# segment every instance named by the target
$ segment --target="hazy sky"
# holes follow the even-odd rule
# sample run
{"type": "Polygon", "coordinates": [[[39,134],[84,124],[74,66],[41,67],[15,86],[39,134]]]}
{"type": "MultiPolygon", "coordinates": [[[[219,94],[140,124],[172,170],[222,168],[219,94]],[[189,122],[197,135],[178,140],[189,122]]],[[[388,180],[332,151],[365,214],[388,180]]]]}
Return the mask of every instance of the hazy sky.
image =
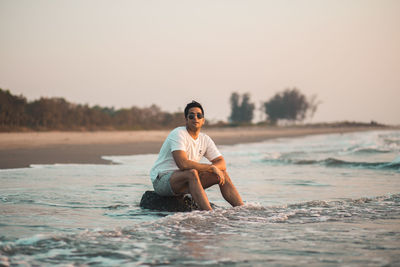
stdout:
{"type": "Polygon", "coordinates": [[[309,96],[316,94],[322,103],[314,117],[313,122],[351,120],[368,122],[372,120],[385,123],[400,124],[400,1],[396,0],[291,0],[261,1],[243,0],[180,0],[107,1],[97,0],[53,0],[37,1],[0,0],[0,88],[9,89],[15,94],[24,94],[30,101],[42,97],[63,97],[73,103],[120,107],[157,105],[168,111],[182,110],[186,103],[194,99],[203,103],[207,118],[226,120],[230,112],[229,98],[232,92],[249,93],[258,107],[276,93],[290,87],[296,87],[309,96]]]}

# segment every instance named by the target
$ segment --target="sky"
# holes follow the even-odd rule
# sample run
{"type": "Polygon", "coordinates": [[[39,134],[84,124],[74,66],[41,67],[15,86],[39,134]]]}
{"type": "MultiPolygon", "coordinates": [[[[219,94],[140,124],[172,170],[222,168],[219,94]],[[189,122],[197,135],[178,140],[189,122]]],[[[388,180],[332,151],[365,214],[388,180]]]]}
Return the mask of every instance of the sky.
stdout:
{"type": "MultiPolygon", "coordinates": [[[[62,97],[73,103],[105,106],[118,108],[147,107],[154,104],[169,112],[181,111],[190,100],[196,100],[203,104],[206,118],[212,121],[227,120],[230,114],[229,98],[232,92],[248,93],[258,109],[275,94],[289,88],[297,88],[308,97],[315,95],[321,103],[313,118],[306,122],[373,121],[400,125],[400,0],[204,0],[200,1],[186,0],[112,0],[0,0],[0,87],[33,100],[43,97],[62,97]]],[[[262,112],[256,112],[255,120],[265,119],[262,112]]]]}

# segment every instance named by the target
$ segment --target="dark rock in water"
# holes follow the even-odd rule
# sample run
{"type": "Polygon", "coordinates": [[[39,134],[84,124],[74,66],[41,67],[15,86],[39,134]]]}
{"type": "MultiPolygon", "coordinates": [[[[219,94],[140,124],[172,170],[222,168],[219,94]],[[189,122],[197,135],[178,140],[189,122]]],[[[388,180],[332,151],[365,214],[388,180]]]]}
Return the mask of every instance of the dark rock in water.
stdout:
{"type": "MultiPolygon", "coordinates": [[[[173,196],[167,197],[158,195],[153,191],[146,191],[143,195],[140,203],[140,207],[148,209],[156,210],[160,211],[179,212],[184,212],[196,210],[199,210],[199,208],[193,200],[190,195],[173,196]]],[[[210,203],[213,207],[214,205],[210,203]]]]}
{"type": "Polygon", "coordinates": [[[200,210],[196,204],[189,195],[171,196],[167,197],[159,195],[153,191],[146,191],[143,195],[140,203],[140,207],[148,209],[156,210],[161,211],[180,212],[196,210],[200,210]]]}

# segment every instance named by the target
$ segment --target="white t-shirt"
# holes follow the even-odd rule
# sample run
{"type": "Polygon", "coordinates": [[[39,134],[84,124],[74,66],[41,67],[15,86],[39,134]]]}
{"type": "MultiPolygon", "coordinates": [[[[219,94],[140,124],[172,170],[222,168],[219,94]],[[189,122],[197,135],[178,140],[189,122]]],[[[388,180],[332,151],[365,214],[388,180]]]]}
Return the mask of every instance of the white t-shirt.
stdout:
{"type": "Polygon", "coordinates": [[[197,139],[193,139],[187,131],[186,127],[179,127],[172,130],[164,142],[161,148],[158,158],[152,168],[150,172],[150,176],[152,181],[154,181],[159,173],[161,173],[178,170],[178,168],[172,155],[172,151],[180,150],[185,151],[189,160],[197,162],[201,160],[203,156],[211,161],[222,155],[221,154],[215,144],[209,136],[203,133],[200,133],[197,139]]]}

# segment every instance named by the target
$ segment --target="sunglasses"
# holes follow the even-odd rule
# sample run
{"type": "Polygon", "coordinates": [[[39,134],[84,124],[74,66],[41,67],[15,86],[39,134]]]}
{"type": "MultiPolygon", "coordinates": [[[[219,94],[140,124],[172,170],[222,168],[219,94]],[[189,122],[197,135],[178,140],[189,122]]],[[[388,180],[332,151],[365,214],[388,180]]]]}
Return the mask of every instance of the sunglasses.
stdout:
{"type": "Polygon", "coordinates": [[[204,118],[203,114],[202,113],[198,113],[194,114],[195,113],[190,113],[188,116],[188,118],[192,120],[193,119],[194,119],[196,115],[198,119],[200,119],[204,118]]]}

